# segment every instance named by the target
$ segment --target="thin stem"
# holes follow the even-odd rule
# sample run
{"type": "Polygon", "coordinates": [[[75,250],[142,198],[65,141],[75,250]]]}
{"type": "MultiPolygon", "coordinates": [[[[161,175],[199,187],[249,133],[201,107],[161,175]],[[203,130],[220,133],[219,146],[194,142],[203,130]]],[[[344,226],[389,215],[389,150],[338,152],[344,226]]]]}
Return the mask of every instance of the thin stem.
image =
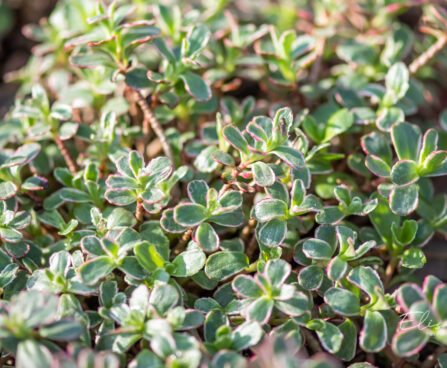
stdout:
{"type": "Polygon", "coordinates": [[[315,50],[316,56],[317,59],[312,67],[309,79],[312,84],[315,84],[318,80],[322,65],[323,60],[323,55],[326,42],[325,38],[318,38],[317,41],[315,50]]]}
{"type": "Polygon", "coordinates": [[[427,357],[421,366],[421,368],[432,368],[437,363],[439,356],[447,352],[447,347],[443,346],[440,346],[430,355],[427,357]]]}
{"type": "Polygon", "coordinates": [[[146,99],[142,96],[140,92],[136,91],[135,93],[136,97],[136,101],[143,113],[144,119],[142,128],[143,134],[147,135],[149,132],[149,126],[152,128],[158,137],[163,148],[165,154],[174,164],[174,158],[173,154],[172,149],[165,135],[160,123],[157,119],[150,107],[146,99]]]}
{"type": "Polygon", "coordinates": [[[144,218],[144,211],[143,202],[140,198],[137,200],[136,211],[137,227],[143,222],[144,218]]]}
{"type": "Polygon", "coordinates": [[[254,253],[258,247],[258,243],[256,238],[256,234],[253,234],[248,246],[246,252],[247,257],[250,259],[252,258],[254,253]]]}
{"type": "Polygon", "coordinates": [[[39,204],[43,201],[43,199],[31,191],[26,191],[24,194],[30,198],[33,201],[39,204]]]}
{"type": "Polygon", "coordinates": [[[304,336],[306,343],[309,347],[313,353],[321,352],[323,351],[317,339],[313,336],[312,332],[302,328],[301,330],[304,336]]]}
{"type": "Polygon", "coordinates": [[[233,169],[232,173],[231,174],[231,180],[223,186],[219,192],[219,195],[222,196],[226,191],[230,189],[237,179],[241,171],[242,171],[247,167],[248,163],[246,162],[242,162],[240,165],[233,169]]]}
{"type": "Polygon", "coordinates": [[[389,262],[385,270],[385,275],[384,284],[386,288],[389,284],[393,276],[398,262],[397,258],[395,258],[393,257],[389,262]]]}
{"type": "Polygon", "coordinates": [[[78,170],[77,166],[75,162],[72,158],[65,145],[64,141],[62,141],[55,133],[54,138],[54,140],[56,143],[69,169],[72,174],[76,174],[78,170]]]}
{"type": "Polygon", "coordinates": [[[241,234],[241,238],[244,243],[247,241],[254,228],[256,225],[256,221],[253,217],[252,219],[250,219],[247,225],[242,229],[241,234]]]}
{"type": "Polygon", "coordinates": [[[180,254],[183,249],[190,239],[193,231],[193,228],[190,228],[184,233],[183,234],[179,241],[174,250],[174,255],[176,255],[180,254]]]}
{"type": "Polygon", "coordinates": [[[221,196],[228,190],[232,187],[233,183],[234,182],[229,182],[231,183],[227,183],[223,186],[219,192],[220,197],[221,196]]]}
{"type": "Polygon", "coordinates": [[[412,62],[409,67],[410,74],[415,74],[418,70],[426,64],[439,52],[446,46],[447,42],[447,34],[443,34],[434,44],[412,62]]]}

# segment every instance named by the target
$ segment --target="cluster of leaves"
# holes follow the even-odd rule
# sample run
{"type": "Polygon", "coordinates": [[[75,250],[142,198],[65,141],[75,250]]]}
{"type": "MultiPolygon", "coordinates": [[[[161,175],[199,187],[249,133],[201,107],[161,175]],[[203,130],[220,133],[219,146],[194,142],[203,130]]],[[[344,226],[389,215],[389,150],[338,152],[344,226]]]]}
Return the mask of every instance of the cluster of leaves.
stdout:
{"type": "Polygon", "coordinates": [[[447,285],[435,276],[427,276],[422,284],[412,272],[427,263],[424,247],[433,237],[447,236],[447,195],[435,191],[434,177],[447,175],[447,110],[442,111],[446,82],[447,9],[421,1],[232,1],[220,0],[151,2],[140,0],[60,0],[47,21],[26,27],[25,34],[38,42],[27,65],[7,78],[20,83],[16,101],[0,125],[0,363],[21,368],[72,367],[112,368],[125,367],[323,367],[420,366],[424,360],[447,368],[447,285]],[[412,30],[418,13],[422,33],[412,30]]]}

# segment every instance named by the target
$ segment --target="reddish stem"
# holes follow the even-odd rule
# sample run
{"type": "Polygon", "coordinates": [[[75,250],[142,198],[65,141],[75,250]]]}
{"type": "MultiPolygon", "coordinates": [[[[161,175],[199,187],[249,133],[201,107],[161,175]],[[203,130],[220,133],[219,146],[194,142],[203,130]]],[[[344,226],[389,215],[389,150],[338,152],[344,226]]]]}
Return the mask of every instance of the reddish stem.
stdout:
{"type": "Polygon", "coordinates": [[[64,141],[63,141],[56,135],[54,135],[54,140],[56,143],[69,169],[72,174],[76,174],[78,170],[77,166],[75,162],[72,158],[70,154],[65,145],[64,141]]]}

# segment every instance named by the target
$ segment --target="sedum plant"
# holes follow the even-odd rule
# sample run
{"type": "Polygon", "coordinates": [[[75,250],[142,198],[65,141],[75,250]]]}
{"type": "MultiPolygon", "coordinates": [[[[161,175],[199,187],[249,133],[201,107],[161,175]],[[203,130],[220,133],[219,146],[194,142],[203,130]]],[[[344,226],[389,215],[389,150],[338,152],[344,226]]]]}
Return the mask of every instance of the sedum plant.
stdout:
{"type": "Polygon", "coordinates": [[[59,0],[48,19],[24,29],[24,34],[38,43],[27,65],[5,78],[20,83],[15,102],[0,124],[0,365],[21,368],[71,367],[129,368],[370,367],[447,367],[447,279],[435,268],[429,242],[447,239],[447,205],[445,189],[447,170],[447,114],[444,106],[447,63],[447,9],[442,2],[412,1],[225,1],[59,0]]]}

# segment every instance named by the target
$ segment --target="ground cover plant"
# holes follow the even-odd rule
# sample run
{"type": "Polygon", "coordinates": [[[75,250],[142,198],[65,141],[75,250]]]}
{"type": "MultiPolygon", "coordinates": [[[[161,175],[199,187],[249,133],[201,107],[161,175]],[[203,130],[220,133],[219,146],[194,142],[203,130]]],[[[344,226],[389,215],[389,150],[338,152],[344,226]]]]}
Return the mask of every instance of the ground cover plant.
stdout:
{"type": "Polygon", "coordinates": [[[47,20],[25,27],[24,34],[37,42],[27,66],[6,77],[20,85],[15,103],[0,125],[0,364],[22,368],[71,367],[112,368],[193,367],[447,367],[447,284],[435,276],[417,277],[414,273],[428,261],[423,247],[434,237],[446,239],[447,231],[447,198],[441,177],[447,174],[447,110],[445,106],[447,79],[447,8],[441,1],[295,0],[124,1],[60,0],[47,20]]]}

